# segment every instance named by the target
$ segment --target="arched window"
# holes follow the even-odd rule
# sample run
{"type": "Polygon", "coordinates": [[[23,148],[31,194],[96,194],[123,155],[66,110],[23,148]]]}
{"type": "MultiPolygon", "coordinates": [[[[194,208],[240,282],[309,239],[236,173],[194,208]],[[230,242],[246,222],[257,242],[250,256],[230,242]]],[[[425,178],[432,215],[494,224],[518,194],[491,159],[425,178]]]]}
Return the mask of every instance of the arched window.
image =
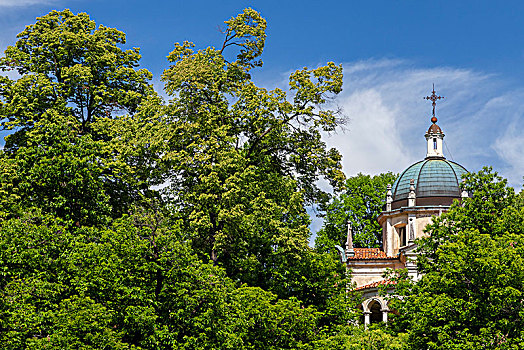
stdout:
{"type": "Polygon", "coordinates": [[[433,138],[433,144],[435,151],[437,148],[437,139],[435,138],[433,138]]]}
{"type": "Polygon", "coordinates": [[[377,300],[373,300],[370,306],[369,307],[370,313],[371,311],[370,318],[370,324],[382,322],[383,321],[383,317],[381,309],[381,305],[377,300]]]}

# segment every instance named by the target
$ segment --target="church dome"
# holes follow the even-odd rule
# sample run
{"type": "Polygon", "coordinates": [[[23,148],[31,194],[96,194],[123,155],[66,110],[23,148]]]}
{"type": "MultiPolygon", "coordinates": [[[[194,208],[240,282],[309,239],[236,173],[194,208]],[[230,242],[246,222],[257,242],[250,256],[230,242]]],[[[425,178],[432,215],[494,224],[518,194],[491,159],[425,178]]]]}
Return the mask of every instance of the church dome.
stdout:
{"type": "Polygon", "coordinates": [[[462,199],[462,192],[460,186],[462,174],[468,173],[466,169],[457,163],[448,160],[444,157],[443,150],[444,134],[441,128],[436,124],[438,120],[435,114],[436,101],[442,99],[442,96],[437,96],[433,86],[432,95],[423,98],[432,102],[433,110],[431,121],[432,123],[424,136],[427,142],[427,151],[425,159],[411,165],[401,174],[388,191],[387,198],[387,211],[409,206],[450,206],[454,199],[462,199]],[[412,189],[414,190],[414,194],[410,195],[412,189]]]}
{"type": "Polygon", "coordinates": [[[413,178],[414,182],[416,198],[416,206],[431,205],[450,205],[455,198],[461,198],[461,193],[460,184],[462,175],[468,171],[462,166],[454,162],[447,160],[442,157],[427,158],[408,167],[399,177],[392,186],[392,208],[398,208],[407,205],[408,196],[410,191],[410,183],[413,178]]]}

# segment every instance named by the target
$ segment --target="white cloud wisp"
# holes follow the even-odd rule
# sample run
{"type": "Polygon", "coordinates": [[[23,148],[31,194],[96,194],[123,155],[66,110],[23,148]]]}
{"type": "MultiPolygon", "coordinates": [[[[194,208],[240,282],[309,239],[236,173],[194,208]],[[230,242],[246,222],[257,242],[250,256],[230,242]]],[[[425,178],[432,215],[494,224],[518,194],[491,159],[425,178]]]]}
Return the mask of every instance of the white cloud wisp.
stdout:
{"type": "Polygon", "coordinates": [[[470,171],[477,171],[485,165],[490,165],[510,181],[511,186],[521,188],[524,171],[524,158],[519,155],[524,145],[524,138],[515,127],[524,123],[524,109],[519,102],[524,98],[524,92],[511,87],[499,77],[470,70],[445,67],[429,68],[418,68],[399,60],[371,60],[344,65],[344,90],[336,100],[349,118],[348,130],[325,138],[328,145],[339,149],[343,156],[343,168],[348,177],[360,173],[375,174],[388,171],[399,172],[414,162],[424,158],[426,149],[424,134],[431,124],[431,104],[422,98],[430,94],[433,82],[438,93],[446,98],[437,103],[438,124],[446,135],[444,152],[446,157],[463,165],[470,171]]]}

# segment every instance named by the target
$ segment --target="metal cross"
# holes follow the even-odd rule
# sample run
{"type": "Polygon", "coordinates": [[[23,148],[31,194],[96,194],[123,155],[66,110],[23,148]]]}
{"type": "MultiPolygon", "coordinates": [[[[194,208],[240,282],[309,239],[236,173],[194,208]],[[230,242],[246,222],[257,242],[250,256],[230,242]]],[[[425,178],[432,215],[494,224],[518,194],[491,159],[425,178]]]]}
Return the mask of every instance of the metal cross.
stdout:
{"type": "Polygon", "coordinates": [[[424,99],[432,101],[433,112],[432,113],[433,117],[435,117],[435,113],[436,101],[445,98],[442,96],[437,96],[434,88],[434,84],[433,83],[433,88],[432,95],[424,97],[424,99]]]}

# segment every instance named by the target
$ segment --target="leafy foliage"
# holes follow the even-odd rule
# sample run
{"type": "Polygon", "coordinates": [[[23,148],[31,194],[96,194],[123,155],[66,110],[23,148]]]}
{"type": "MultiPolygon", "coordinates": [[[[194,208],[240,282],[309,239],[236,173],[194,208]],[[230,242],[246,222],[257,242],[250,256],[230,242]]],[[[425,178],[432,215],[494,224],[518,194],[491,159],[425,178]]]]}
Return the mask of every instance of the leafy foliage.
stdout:
{"type": "MultiPolygon", "coordinates": [[[[290,96],[280,89],[268,90],[256,86],[251,80],[250,71],[263,63],[259,59],[264,46],[266,22],[255,10],[247,9],[236,17],[226,22],[225,39],[220,49],[210,47],[195,51],[193,43],[176,44],[168,58],[172,64],[161,76],[172,99],[161,121],[165,127],[156,136],[163,148],[158,163],[163,169],[170,186],[166,193],[172,200],[173,209],[182,221],[187,238],[202,258],[224,267],[231,278],[278,293],[282,297],[296,296],[303,300],[307,293],[300,286],[308,271],[300,266],[307,266],[315,256],[308,247],[309,231],[309,218],[305,209],[305,205],[325,200],[329,196],[316,186],[316,180],[323,177],[329,180],[335,188],[340,188],[344,177],[340,169],[340,154],[334,149],[328,150],[321,138],[321,130],[332,131],[340,118],[338,111],[323,109],[323,105],[342,90],[342,68],[332,63],[320,68],[298,70],[290,76],[289,84],[290,96]],[[240,48],[236,53],[227,51],[234,48],[240,48]]],[[[330,280],[331,269],[321,278],[330,280]]]]}
{"type": "Polygon", "coordinates": [[[112,217],[118,217],[142,197],[151,195],[147,188],[148,174],[137,172],[134,161],[125,155],[127,146],[118,141],[119,114],[126,112],[140,117],[141,104],[155,99],[155,94],[148,82],[152,75],[145,69],[136,69],[140,57],[138,49],[124,51],[119,46],[125,43],[125,34],[114,29],[96,25],[85,12],[75,15],[68,10],[52,12],[42,17],[19,34],[15,45],[8,47],[0,61],[0,70],[17,70],[21,77],[14,81],[4,77],[0,78],[0,115],[2,129],[14,131],[8,136],[0,159],[0,188],[8,195],[2,199],[3,216],[15,217],[36,207],[44,212],[83,224],[94,225],[102,224],[112,217]]]}
{"type": "Polygon", "coordinates": [[[172,239],[178,233],[157,225],[151,215],[139,215],[116,221],[111,229],[81,229],[50,217],[32,216],[4,221],[0,227],[0,282],[0,308],[1,320],[0,343],[4,349],[36,348],[92,348],[193,349],[197,348],[236,349],[266,348],[271,349],[293,349],[317,339],[323,328],[321,314],[312,307],[306,307],[296,299],[277,299],[276,295],[256,287],[238,286],[219,267],[203,263],[192,253],[188,245],[172,239]]]}
{"type": "Polygon", "coordinates": [[[353,326],[351,327],[342,327],[339,332],[334,335],[325,337],[323,339],[310,343],[306,349],[311,349],[358,350],[373,350],[377,349],[398,350],[402,350],[407,349],[407,333],[400,333],[396,335],[390,334],[378,327],[372,326],[368,329],[361,327],[353,326]]]}
{"type": "Polygon", "coordinates": [[[17,71],[21,76],[14,80],[0,76],[0,117],[3,130],[12,130],[0,155],[0,347],[4,349],[211,349],[298,349],[339,333],[353,315],[348,310],[353,297],[346,291],[347,275],[335,255],[309,248],[307,205],[326,201],[330,197],[316,186],[318,178],[325,178],[338,190],[344,181],[338,152],[321,142],[321,131],[333,131],[341,120],[340,111],[323,108],[342,90],[342,68],[332,63],[313,69],[302,68],[291,75],[288,94],[279,89],[270,91],[256,86],[251,79],[251,70],[262,65],[266,21],[254,10],[248,9],[225,22],[223,47],[193,51],[191,43],[176,44],[163,78],[172,99],[166,106],[148,82],[152,74],[139,68],[139,49],[122,50],[126,35],[115,29],[96,25],[87,14],[53,11],[25,29],[0,60],[0,69],[17,71]]]}
{"type": "Polygon", "coordinates": [[[4,151],[0,163],[7,166],[2,173],[2,185],[6,194],[2,199],[3,216],[7,216],[11,213],[18,213],[37,208],[82,225],[107,221],[111,213],[108,196],[104,188],[104,168],[97,164],[101,152],[100,143],[95,142],[89,135],[78,137],[78,130],[75,126],[74,120],[57,115],[53,109],[46,113],[46,121],[41,120],[35,123],[35,127],[27,131],[28,146],[20,148],[15,152],[4,151]]]}
{"type": "Polygon", "coordinates": [[[359,174],[346,180],[344,190],[327,205],[322,229],[317,234],[315,244],[318,249],[325,250],[333,250],[335,245],[344,246],[347,238],[347,224],[350,223],[353,229],[353,242],[355,247],[380,247],[382,244],[382,229],[376,219],[383,210],[387,186],[395,181],[396,176],[390,172],[374,176],[359,174]]]}
{"type": "Polygon", "coordinates": [[[81,123],[80,131],[85,132],[96,118],[110,116],[114,112],[121,110],[134,112],[142,99],[152,89],[147,82],[152,76],[147,70],[136,70],[140,57],[138,48],[124,51],[117,46],[125,43],[125,34],[115,29],[96,25],[85,12],[75,15],[69,10],[53,11],[37,20],[35,24],[27,26],[18,36],[18,40],[14,46],[9,46],[0,62],[0,66],[4,71],[15,69],[22,77],[15,82],[7,82],[10,86],[5,90],[3,116],[6,120],[1,123],[6,128],[31,128],[49,108],[58,108],[60,112],[72,115],[81,123]]]}

